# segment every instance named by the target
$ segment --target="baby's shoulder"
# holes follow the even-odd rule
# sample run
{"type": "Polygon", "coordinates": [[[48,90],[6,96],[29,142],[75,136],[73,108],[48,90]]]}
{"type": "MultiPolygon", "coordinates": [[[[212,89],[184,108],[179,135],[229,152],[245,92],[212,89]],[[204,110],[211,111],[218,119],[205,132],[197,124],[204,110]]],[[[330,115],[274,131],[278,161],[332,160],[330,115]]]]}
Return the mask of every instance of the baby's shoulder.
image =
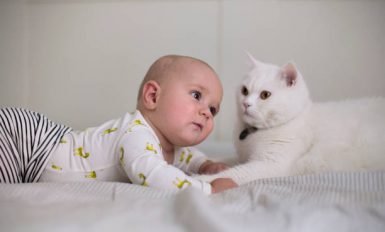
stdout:
{"type": "Polygon", "coordinates": [[[159,143],[156,134],[140,114],[129,114],[123,121],[123,125],[121,133],[122,133],[121,140],[125,140],[126,143],[128,139],[130,141],[133,143],[159,143]]]}

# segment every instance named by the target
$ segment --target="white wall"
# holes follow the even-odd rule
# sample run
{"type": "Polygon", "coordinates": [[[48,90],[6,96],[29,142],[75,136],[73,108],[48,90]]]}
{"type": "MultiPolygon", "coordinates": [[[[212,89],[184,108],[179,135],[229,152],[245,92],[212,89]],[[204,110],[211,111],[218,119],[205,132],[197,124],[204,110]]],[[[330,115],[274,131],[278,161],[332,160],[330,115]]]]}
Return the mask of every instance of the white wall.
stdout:
{"type": "Polygon", "coordinates": [[[27,75],[26,70],[27,54],[26,39],[27,31],[25,27],[26,14],[25,9],[25,5],[23,1],[16,0],[16,1],[0,1],[0,107],[5,105],[26,106],[26,98],[28,90],[27,87],[27,75]]]}
{"type": "Polygon", "coordinates": [[[0,106],[23,106],[43,113],[54,120],[79,129],[96,125],[108,119],[118,117],[123,113],[134,109],[138,86],[149,65],[160,56],[171,53],[198,57],[206,61],[216,69],[223,82],[225,94],[220,113],[216,120],[216,128],[209,141],[231,141],[235,113],[235,91],[246,70],[246,57],[243,51],[248,50],[259,60],[282,65],[290,60],[294,60],[307,81],[314,100],[321,101],[373,95],[385,95],[385,1],[342,1],[259,0],[255,1],[238,0],[148,0],[142,1],[136,0],[0,0],[0,106]]]}
{"type": "MultiPolygon", "coordinates": [[[[294,61],[307,81],[312,97],[315,101],[323,101],[375,95],[385,96],[385,1],[338,1],[334,0],[322,1],[270,1],[225,1],[223,9],[223,67],[220,72],[225,81],[227,97],[225,100],[226,110],[235,111],[235,103],[230,101],[233,97],[234,89],[247,66],[245,64],[242,49],[248,49],[256,58],[270,63],[283,64],[290,60],[294,61]]],[[[227,134],[223,134],[225,138],[229,138],[227,134]]]]}

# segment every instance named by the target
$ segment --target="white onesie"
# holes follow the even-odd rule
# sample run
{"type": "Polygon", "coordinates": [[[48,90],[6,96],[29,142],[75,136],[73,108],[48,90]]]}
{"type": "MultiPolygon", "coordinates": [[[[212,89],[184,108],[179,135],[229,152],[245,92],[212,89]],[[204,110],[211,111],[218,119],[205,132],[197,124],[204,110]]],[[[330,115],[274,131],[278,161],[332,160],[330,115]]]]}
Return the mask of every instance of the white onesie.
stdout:
{"type": "Polygon", "coordinates": [[[98,127],[89,128],[84,131],[72,131],[64,135],[52,156],[39,181],[42,182],[98,180],[103,181],[115,181],[128,182],[145,186],[149,186],[161,189],[183,189],[189,186],[195,187],[200,189],[207,194],[211,194],[211,184],[197,180],[188,175],[198,172],[199,168],[207,159],[205,155],[195,148],[191,147],[176,147],[173,165],[169,165],[164,159],[159,141],[155,133],[145,120],[139,111],[132,113],[127,113],[121,118],[109,121],[98,127]]]}

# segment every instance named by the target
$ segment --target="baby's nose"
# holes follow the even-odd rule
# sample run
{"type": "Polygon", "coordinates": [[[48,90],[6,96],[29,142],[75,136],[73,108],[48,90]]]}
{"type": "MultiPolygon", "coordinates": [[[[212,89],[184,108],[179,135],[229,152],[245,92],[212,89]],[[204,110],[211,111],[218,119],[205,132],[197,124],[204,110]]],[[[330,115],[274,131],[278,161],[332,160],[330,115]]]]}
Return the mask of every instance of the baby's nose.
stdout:
{"type": "Polygon", "coordinates": [[[205,108],[201,110],[201,115],[202,115],[206,118],[208,119],[209,118],[211,113],[210,114],[210,109],[209,108],[205,108]]]}

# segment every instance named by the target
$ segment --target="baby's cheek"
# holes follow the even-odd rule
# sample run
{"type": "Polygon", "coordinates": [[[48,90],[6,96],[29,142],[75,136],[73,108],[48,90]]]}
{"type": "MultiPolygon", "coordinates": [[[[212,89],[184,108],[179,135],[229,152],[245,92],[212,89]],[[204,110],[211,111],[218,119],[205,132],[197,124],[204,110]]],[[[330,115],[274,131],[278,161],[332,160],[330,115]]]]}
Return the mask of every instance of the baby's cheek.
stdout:
{"type": "Polygon", "coordinates": [[[207,130],[206,128],[207,132],[207,135],[209,135],[212,131],[214,127],[213,125],[213,121],[211,119],[207,124],[206,126],[207,130]]]}

